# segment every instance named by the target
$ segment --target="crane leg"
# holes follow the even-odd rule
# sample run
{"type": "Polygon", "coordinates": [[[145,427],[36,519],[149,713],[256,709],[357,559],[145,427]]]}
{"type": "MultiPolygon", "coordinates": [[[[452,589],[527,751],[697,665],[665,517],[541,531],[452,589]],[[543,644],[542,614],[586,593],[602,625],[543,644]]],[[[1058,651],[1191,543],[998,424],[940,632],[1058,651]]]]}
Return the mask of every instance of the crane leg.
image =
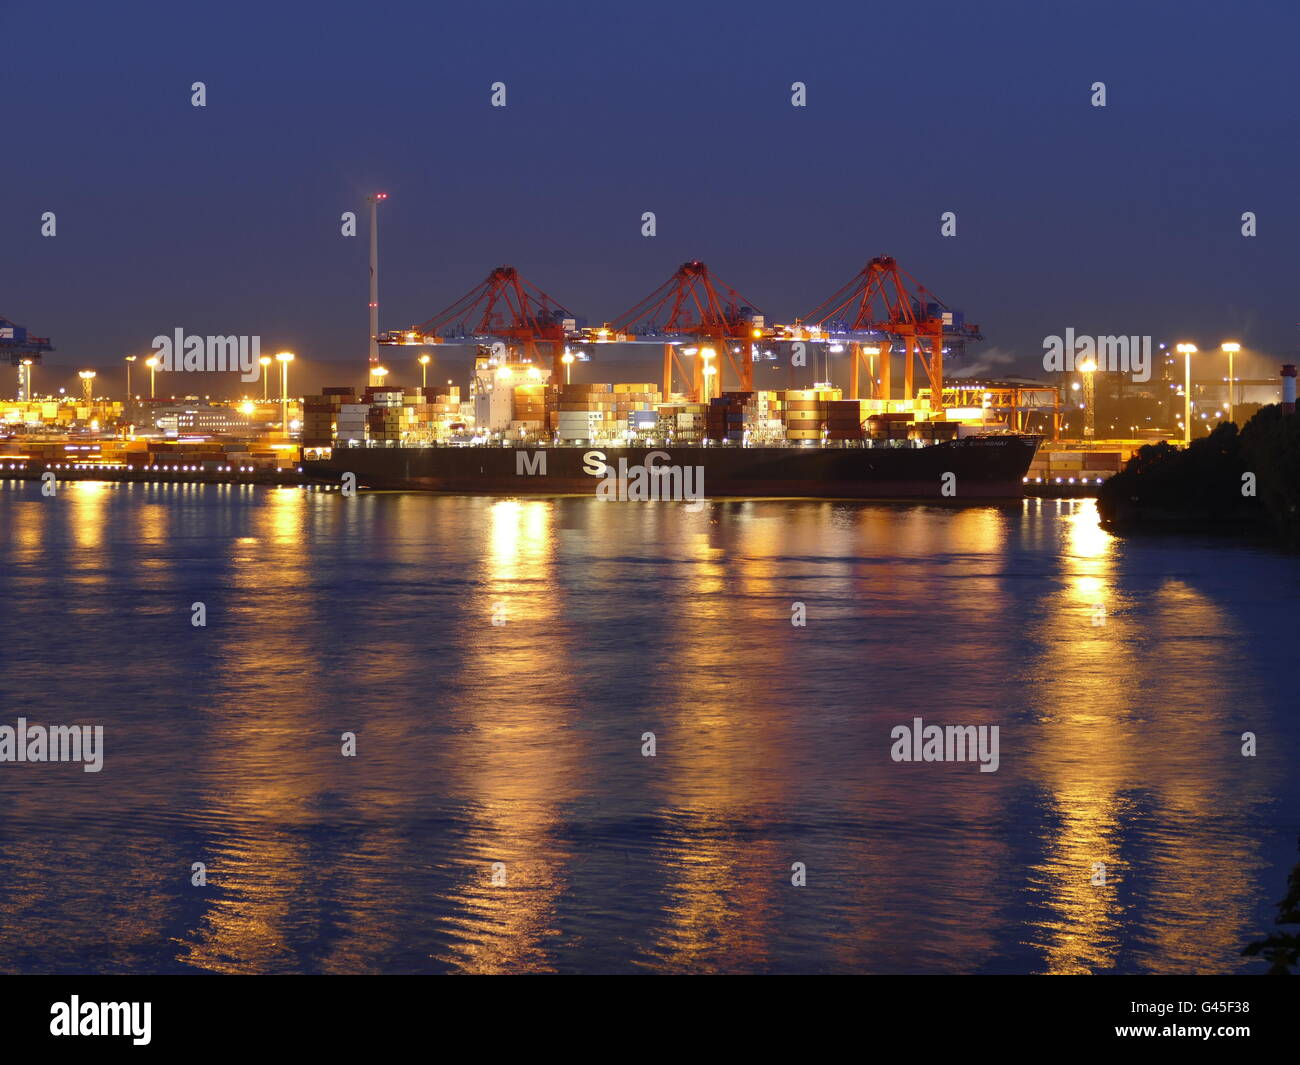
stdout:
{"type": "Polygon", "coordinates": [[[940,336],[933,338],[929,370],[931,390],[930,408],[932,412],[940,412],[944,409],[943,402],[943,340],[940,336]]]}
{"type": "Polygon", "coordinates": [[[892,340],[882,345],[881,356],[880,391],[880,398],[886,402],[885,410],[888,410],[888,402],[891,398],[892,392],[892,340]]]}

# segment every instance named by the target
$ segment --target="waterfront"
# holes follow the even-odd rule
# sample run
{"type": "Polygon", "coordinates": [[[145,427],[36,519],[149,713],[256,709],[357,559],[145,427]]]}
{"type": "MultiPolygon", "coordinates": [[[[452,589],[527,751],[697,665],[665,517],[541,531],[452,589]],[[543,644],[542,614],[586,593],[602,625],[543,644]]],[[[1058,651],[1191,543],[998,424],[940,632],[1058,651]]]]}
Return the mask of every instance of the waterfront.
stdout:
{"type": "Polygon", "coordinates": [[[1093,501],[1042,501],[968,509],[803,502],[712,503],[696,514],[678,505],[365,494],[358,497],[246,486],[67,483],[49,500],[32,484],[0,484],[1,725],[16,719],[104,725],[103,772],[61,765],[0,765],[0,971],[558,971],[1259,972],[1237,952],[1270,926],[1296,852],[1299,736],[1290,677],[1300,567],[1292,557],[1210,540],[1117,540],[1097,528],[1093,501]],[[1001,726],[1001,768],[891,762],[890,729],[912,721],[1001,726]],[[1242,758],[1240,735],[1259,735],[1259,757],[1242,758]],[[358,757],[339,756],[343,732],[357,733],[358,757]],[[791,887],[791,863],[806,862],[808,887],[791,887]],[[208,887],[190,886],[194,861],[207,863],[208,887]],[[1108,885],[1091,885],[1094,861],[1108,863],[1108,885]],[[791,626],[792,603],[806,604],[807,626],[791,626]],[[191,626],[192,603],[205,604],[207,627],[191,626]],[[656,733],[657,756],[641,756],[644,732],[656,733]]]}

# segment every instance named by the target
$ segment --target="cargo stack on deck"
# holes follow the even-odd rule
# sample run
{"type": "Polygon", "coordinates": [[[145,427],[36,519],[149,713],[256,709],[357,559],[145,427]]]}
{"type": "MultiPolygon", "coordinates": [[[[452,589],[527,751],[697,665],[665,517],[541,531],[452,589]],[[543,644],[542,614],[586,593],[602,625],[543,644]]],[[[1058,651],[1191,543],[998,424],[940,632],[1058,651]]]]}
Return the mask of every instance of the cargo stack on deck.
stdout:
{"type": "Polygon", "coordinates": [[[753,398],[753,392],[732,392],[710,400],[706,416],[706,426],[705,435],[710,440],[729,443],[744,443],[746,427],[746,403],[753,398]]]}
{"type": "Polygon", "coordinates": [[[356,399],[354,389],[342,387],[324,388],[321,394],[304,396],[301,442],[304,447],[330,446],[333,441],[344,404],[355,405],[356,399]]]}

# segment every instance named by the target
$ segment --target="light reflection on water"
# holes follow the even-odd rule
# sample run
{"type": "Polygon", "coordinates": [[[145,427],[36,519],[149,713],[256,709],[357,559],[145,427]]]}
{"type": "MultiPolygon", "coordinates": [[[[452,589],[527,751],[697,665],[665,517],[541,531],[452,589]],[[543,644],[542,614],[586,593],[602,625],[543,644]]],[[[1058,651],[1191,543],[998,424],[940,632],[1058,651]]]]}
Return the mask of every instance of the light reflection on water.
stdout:
{"type": "Polygon", "coordinates": [[[716,503],[695,514],[674,505],[365,495],[353,500],[294,490],[78,484],[45,501],[33,487],[1,483],[0,722],[104,723],[105,771],[93,775],[65,765],[0,765],[0,970],[71,971],[1221,971],[1243,968],[1238,949],[1271,922],[1296,831],[1298,723],[1288,711],[1289,607],[1300,584],[1294,560],[1220,543],[1112,540],[1086,500],[958,510],[803,502],[716,503]],[[889,729],[919,716],[931,724],[998,724],[1002,768],[890,762],[889,729]],[[1245,729],[1264,737],[1255,760],[1238,753],[1245,729]],[[192,862],[207,864],[208,887],[190,886],[192,862]],[[340,757],[343,733],[356,733],[358,758],[340,757]],[[792,863],[806,863],[808,887],[791,887],[792,863]],[[193,603],[206,604],[207,627],[190,625],[193,603]],[[640,755],[645,732],[655,733],[657,757],[640,755]],[[805,604],[807,626],[791,626],[793,603],[805,604]]]}

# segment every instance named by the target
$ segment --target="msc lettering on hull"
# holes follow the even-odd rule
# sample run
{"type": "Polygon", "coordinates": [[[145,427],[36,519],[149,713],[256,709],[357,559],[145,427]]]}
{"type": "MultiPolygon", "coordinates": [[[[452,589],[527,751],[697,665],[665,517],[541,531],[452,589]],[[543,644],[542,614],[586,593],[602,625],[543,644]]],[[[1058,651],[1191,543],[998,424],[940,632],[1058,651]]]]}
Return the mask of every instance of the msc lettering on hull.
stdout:
{"type": "Polygon", "coordinates": [[[607,464],[605,452],[589,451],[584,454],[584,472],[600,479],[596,487],[596,498],[602,501],[650,502],[655,501],[684,501],[690,504],[687,509],[698,509],[704,502],[704,467],[697,465],[682,466],[669,464],[670,454],[663,451],[650,451],[641,463],[630,464],[626,458],[620,458],[616,468],[607,464]]]}

